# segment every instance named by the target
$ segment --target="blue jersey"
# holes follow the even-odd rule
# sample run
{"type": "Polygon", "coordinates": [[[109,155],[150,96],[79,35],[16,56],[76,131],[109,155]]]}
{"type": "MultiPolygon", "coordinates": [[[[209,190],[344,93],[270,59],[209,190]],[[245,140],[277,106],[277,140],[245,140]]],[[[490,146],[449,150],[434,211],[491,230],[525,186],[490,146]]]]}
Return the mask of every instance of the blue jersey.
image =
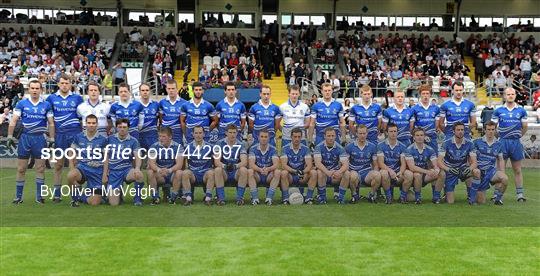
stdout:
{"type": "Polygon", "coordinates": [[[447,140],[441,145],[440,153],[444,155],[444,162],[448,167],[453,168],[459,168],[464,166],[468,164],[468,158],[471,156],[475,156],[476,154],[473,143],[470,140],[464,139],[461,145],[458,146],[455,141],[455,137],[451,139],[447,140]]]}
{"type": "Polygon", "coordinates": [[[315,158],[321,158],[321,163],[329,170],[337,170],[341,167],[340,163],[348,160],[348,155],[344,148],[336,142],[334,143],[333,147],[327,147],[325,140],[316,146],[313,154],[315,158]]]}
{"type": "Polygon", "coordinates": [[[240,128],[241,124],[241,120],[246,118],[246,108],[244,104],[236,99],[233,104],[229,104],[226,99],[222,99],[216,106],[216,113],[219,118],[219,128],[218,126],[219,134],[219,138],[223,138],[225,135],[226,129],[228,125],[232,124],[240,128]]]}
{"type": "Polygon", "coordinates": [[[215,109],[213,105],[202,98],[200,104],[195,104],[193,99],[182,105],[181,110],[181,115],[187,117],[185,118],[186,128],[186,139],[189,144],[193,141],[193,128],[197,126],[202,126],[204,129],[205,137],[208,137],[209,128],[211,121],[212,117],[216,115],[215,109]]]}
{"type": "Polygon", "coordinates": [[[436,162],[437,154],[434,149],[426,145],[425,144],[423,149],[418,148],[415,142],[407,148],[405,152],[405,156],[406,160],[412,160],[417,167],[424,169],[428,169],[429,162],[431,161],[432,163],[436,162]]]}
{"type": "Polygon", "coordinates": [[[506,106],[499,107],[493,112],[491,120],[498,123],[498,128],[499,138],[504,139],[520,139],[522,136],[521,129],[522,131],[522,123],[527,121],[527,111],[523,107],[516,105],[514,108],[510,109],[506,106]]]}
{"type": "Polygon", "coordinates": [[[246,149],[244,145],[241,141],[237,140],[231,145],[228,143],[226,138],[219,140],[215,145],[219,147],[219,151],[221,154],[221,158],[220,160],[222,164],[239,164],[241,160],[241,155],[245,155],[247,158],[247,153],[246,149]]]}
{"type": "Polygon", "coordinates": [[[383,121],[386,123],[393,123],[397,125],[398,131],[398,135],[397,137],[399,141],[407,145],[409,145],[411,142],[410,122],[413,117],[413,110],[409,108],[405,107],[401,110],[399,110],[394,106],[386,109],[383,113],[383,121]]]}
{"type": "Polygon", "coordinates": [[[362,147],[359,146],[357,140],[346,145],[345,149],[346,153],[349,157],[349,170],[358,172],[363,175],[373,169],[372,162],[376,160],[377,156],[377,145],[366,140],[366,144],[362,147]]]}
{"type": "Polygon", "coordinates": [[[382,117],[382,110],[380,105],[374,103],[370,103],[367,107],[361,104],[354,105],[349,111],[349,121],[352,121],[356,123],[356,125],[366,125],[368,133],[367,140],[370,141],[377,141],[378,131],[378,125],[379,121],[382,117]]]}
{"type": "Polygon", "coordinates": [[[154,101],[150,100],[148,104],[146,105],[145,105],[141,102],[142,107],[143,105],[144,122],[140,131],[141,136],[142,135],[153,135],[157,136],[158,117],[159,111],[159,103],[154,101]]]}
{"type": "Polygon", "coordinates": [[[60,94],[58,91],[57,93],[49,95],[46,100],[46,101],[50,103],[52,107],[54,116],[55,126],[56,133],[77,133],[81,131],[81,125],[80,118],[77,112],[77,108],[80,104],[84,102],[83,98],[80,95],[74,94],[71,92],[65,97],[60,94]]]}
{"type": "Polygon", "coordinates": [[[461,122],[465,125],[465,129],[466,137],[469,137],[470,133],[469,125],[470,121],[470,117],[473,116],[476,111],[474,103],[464,98],[459,104],[452,99],[447,101],[441,105],[440,110],[440,117],[445,119],[445,127],[444,132],[447,139],[453,136],[453,124],[457,122],[461,122]]]}
{"type": "Polygon", "coordinates": [[[167,147],[158,142],[154,143],[150,148],[155,150],[159,157],[155,159],[158,168],[172,168],[176,163],[177,157],[183,153],[183,147],[179,144],[171,140],[171,144],[167,147]]]}
{"type": "Polygon", "coordinates": [[[104,155],[105,153],[104,149],[108,143],[108,138],[98,133],[96,133],[94,137],[88,137],[87,132],[80,132],[75,136],[71,147],[75,149],[86,149],[81,151],[81,158],[77,160],[79,166],[82,166],[88,168],[102,168],[105,157],[104,155]]]}
{"type": "Polygon", "coordinates": [[[173,135],[173,140],[178,143],[183,144],[181,124],[180,122],[181,110],[182,105],[186,102],[184,99],[178,98],[173,102],[171,102],[170,98],[166,97],[159,102],[159,106],[160,112],[162,119],[161,125],[167,127],[171,128],[173,135]]]}
{"type": "Polygon", "coordinates": [[[485,137],[481,138],[475,139],[473,143],[477,158],[478,168],[483,171],[496,170],[497,168],[497,160],[499,157],[503,157],[503,150],[501,142],[495,138],[492,144],[488,144],[488,143],[485,137]]]}
{"type": "Polygon", "coordinates": [[[401,168],[401,157],[404,157],[407,147],[403,144],[397,141],[397,145],[391,146],[388,140],[386,140],[378,144],[377,151],[377,156],[382,156],[384,160],[384,164],[396,172],[398,172],[401,168]]]}
{"type": "Polygon", "coordinates": [[[129,128],[130,133],[132,133],[139,130],[139,126],[143,124],[145,115],[143,110],[145,110],[143,106],[140,102],[136,101],[130,101],[129,103],[125,103],[117,102],[111,105],[110,111],[109,115],[114,123],[117,119],[128,119],[130,127],[129,128]]]}
{"type": "Polygon", "coordinates": [[[414,126],[421,128],[425,131],[425,134],[435,140],[437,136],[436,127],[436,123],[439,118],[440,108],[436,105],[431,104],[427,107],[423,106],[420,102],[412,107],[413,114],[414,126]]]}
{"type": "Polygon", "coordinates": [[[20,116],[23,127],[23,133],[28,134],[36,135],[40,135],[44,134],[47,130],[48,121],[48,117],[54,117],[52,107],[49,102],[44,101],[40,99],[35,105],[29,98],[27,98],[22,100],[17,103],[14,109],[14,114],[20,116]]]}
{"type": "Polygon", "coordinates": [[[118,134],[116,134],[108,137],[109,150],[108,156],[109,162],[109,170],[130,170],[133,166],[133,161],[139,149],[139,142],[133,137],[129,135],[123,140],[119,138],[118,134]],[[122,153],[128,156],[128,158],[124,158],[122,153]]]}
{"type": "Polygon", "coordinates": [[[281,117],[281,113],[278,106],[271,103],[267,106],[263,105],[261,100],[250,108],[248,115],[249,119],[253,121],[253,135],[254,143],[258,143],[259,130],[265,129],[269,130],[270,142],[273,146],[275,143],[274,139],[275,135],[275,120],[280,119],[281,117]]]}
{"type": "Polygon", "coordinates": [[[298,150],[294,150],[292,142],[290,144],[282,148],[282,156],[287,156],[287,165],[295,170],[304,170],[306,167],[306,158],[308,158],[309,163],[311,158],[311,153],[308,147],[300,143],[300,147],[298,150]]]}
{"type": "Polygon", "coordinates": [[[213,168],[213,149],[212,145],[204,142],[200,145],[199,145],[194,141],[186,145],[184,152],[184,155],[187,160],[188,169],[197,174],[203,174],[207,171],[213,168]]]}
{"type": "Polygon", "coordinates": [[[260,147],[260,144],[256,144],[252,145],[249,151],[249,159],[253,159],[255,160],[255,164],[260,168],[267,167],[271,167],[273,164],[273,159],[274,157],[278,157],[276,148],[271,145],[267,145],[267,147],[266,151],[262,151],[260,147]]]}
{"type": "Polygon", "coordinates": [[[315,103],[311,108],[311,116],[315,121],[315,128],[317,137],[324,137],[324,130],[328,127],[332,127],[339,131],[339,126],[340,120],[344,115],[344,110],[342,104],[334,100],[328,103],[323,101],[315,103]]]}

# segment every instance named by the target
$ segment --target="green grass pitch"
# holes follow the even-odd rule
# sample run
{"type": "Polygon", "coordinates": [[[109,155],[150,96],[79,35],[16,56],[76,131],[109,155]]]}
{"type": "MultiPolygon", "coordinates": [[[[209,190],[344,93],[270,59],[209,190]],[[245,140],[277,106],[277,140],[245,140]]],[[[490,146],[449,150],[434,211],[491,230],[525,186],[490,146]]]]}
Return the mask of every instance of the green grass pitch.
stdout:
{"type": "MultiPolygon", "coordinates": [[[[517,203],[512,180],[505,196],[505,205],[501,207],[490,204],[472,207],[466,204],[463,183],[457,187],[457,203],[452,206],[445,204],[436,206],[430,203],[430,187],[423,189],[424,205],[412,205],[361,204],[340,206],[332,202],[326,206],[236,206],[229,200],[229,205],[208,207],[199,202],[189,207],[168,205],[133,207],[129,198],[124,205],[115,208],[108,206],[70,208],[68,197],[58,204],[48,201],[42,207],[32,202],[35,189],[32,170],[28,173],[24,203],[20,206],[13,206],[15,169],[0,169],[0,270],[2,275],[23,274],[97,274],[112,275],[133,274],[137,275],[160,274],[320,274],[414,274],[539,275],[540,268],[540,172],[532,169],[524,170],[527,203],[517,203]]],[[[53,173],[49,170],[46,175],[46,183],[51,186],[53,173]]],[[[234,189],[228,189],[227,198],[233,199],[234,189]]],[[[195,200],[200,200],[202,193],[198,188],[195,200]]]]}

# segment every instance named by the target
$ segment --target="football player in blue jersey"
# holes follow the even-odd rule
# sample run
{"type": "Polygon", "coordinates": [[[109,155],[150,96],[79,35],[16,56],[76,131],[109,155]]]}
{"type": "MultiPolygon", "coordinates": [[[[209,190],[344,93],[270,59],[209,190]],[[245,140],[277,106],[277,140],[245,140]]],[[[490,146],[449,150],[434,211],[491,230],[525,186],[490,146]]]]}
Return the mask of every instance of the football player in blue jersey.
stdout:
{"type": "Polygon", "coordinates": [[[465,138],[470,139],[472,130],[476,128],[476,119],[475,115],[476,109],[475,104],[469,100],[463,98],[464,88],[463,83],[457,81],[452,84],[453,93],[452,91],[452,98],[441,105],[440,110],[439,128],[444,130],[445,140],[451,139],[454,135],[453,130],[453,124],[457,122],[463,123],[465,127],[465,138]]]}
{"type": "Polygon", "coordinates": [[[249,125],[249,129],[252,134],[253,140],[253,144],[258,144],[259,133],[262,129],[266,129],[269,134],[269,144],[275,147],[276,143],[275,138],[276,133],[281,127],[281,118],[282,116],[278,106],[272,103],[270,99],[271,97],[271,88],[265,84],[261,89],[259,102],[255,104],[250,108],[248,113],[249,125]]]}
{"type": "Polygon", "coordinates": [[[150,146],[150,150],[148,152],[148,170],[147,168],[148,182],[152,198],[151,205],[155,205],[160,204],[161,200],[159,194],[159,186],[163,187],[164,194],[164,198],[172,198],[176,199],[181,185],[182,170],[184,162],[182,146],[172,140],[172,130],[168,127],[162,127],[159,131],[159,141],[150,146]]]}
{"type": "Polygon", "coordinates": [[[513,171],[517,198],[518,202],[522,202],[526,201],[524,196],[523,177],[521,167],[521,160],[524,159],[524,153],[523,146],[520,140],[522,136],[526,133],[528,127],[527,120],[527,111],[515,102],[516,94],[515,90],[510,87],[505,89],[505,104],[494,111],[491,120],[498,124],[498,130],[500,141],[502,145],[503,155],[505,160],[510,159],[513,171]]]}
{"type": "Polygon", "coordinates": [[[397,140],[397,135],[398,129],[396,125],[390,122],[387,126],[387,140],[384,141],[378,144],[377,151],[377,160],[380,170],[382,186],[386,194],[386,203],[391,204],[393,200],[393,188],[400,186],[403,191],[407,192],[411,186],[413,179],[413,173],[409,170],[406,169],[405,153],[407,149],[406,146],[401,143],[397,140]]]}
{"type": "Polygon", "coordinates": [[[226,137],[218,142],[216,150],[219,158],[215,158],[215,167],[216,189],[223,187],[226,183],[237,187],[236,192],[236,205],[244,205],[244,194],[248,181],[248,168],[247,170],[248,161],[247,152],[243,143],[238,139],[238,131],[237,126],[233,124],[229,124],[226,133],[226,137]]]}
{"type": "Polygon", "coordinates": [[[181,118],[182,130],[185,135],[187,143],[191,143],[193,140],[193,136],[192,131],[195,126],[199,126],[203,127],[206,141],[210,138],[210,131],[217,127],[218,123],[218,119],[217,114],[213,105],[203,99],[203,84],[196,82],[192,84],[194,97],[189,101],[183,104],[182,109],[181,118]]]}
{"type": "Polygon", "coordinates": [[[182,145],[183,145],[183,136],[180,119],[181,115],[181,107],[186,101],[178,96],[177,84],[175,80],[169,80],[166,84],[167,97],[163,99],[159,102],[160,112],[160,126],[170,127],[173,133],[173,141],[182,145]]]}
{"type": "Polygon", "coordinates": [[[360,186],[372,187],[369,193],[367,198],[370,203],[377,203],[376,198],[376,193],[381,184],[381,176],[377,161],[377,145],[371,142],[367,141],[367,127],[364,125],[358,125],[356,131],[356,140],[348,144],[345,148],[346,153],[349,158],[350,184],[350,188],[353,195],[351,202],[354,203],[360,201],[360,195],[359,190],[360,186]]]}
{"type": "MultiPolygon", "coordinates": [[[[58,85],[59,89],[56,93],[49,95],[46,100],[52,106],[53,110],[55,125],[55,147],[64,150],[70,147],[75,136],[81,132],[81,123],[77,111],[77,107],[83,102],[83,98],[79,95],[72,93],[72,87],[70,77],[64,74],[62,74],[59,79],[58,85]]],[[[60,202],[61,198],[62,175],[65,159],[66,158],[62,157],[57,159],[54,168],[54,193],[53,202],[60,202]]]]}
{"type": "Polygon", "coordinates": [[[453,125],[453,131],[454,135],[452,139],[447,140],[443,143],[439,152],[438,164],[441,169],[441,178],[444,178],[444,187],[446,195],[446,201],[450,204],[454,203],[455,199],[454,194],[454,190],[459,181],[465,182],[467,187],[467,198],[470,198],[471,187],[473,179],[480,179],[480,171],[477,167],[477,158],[473,143],[465,138],[465,125],[461,122],[455,122],[453,125]]]}
{"type": "Polygon", "coordinates": [[[425,132],[426,144],[436,151],[438,151],[437,137],[437,133],[439,125],[438,124],[440,109],[437,105],[431,103],[431,98],[432,94],[431,90],[431,86],[427,85],[421,85],[419,89],[420,95],[420,101],[412,107],[413,115],[412,121],[411,123],[413,127],[418,127],[423,128],[425,132]]]}
{"type": "Polygon", "coordinates": [[[381,129],[382,115],[382,110],[380,105],[373,102],[373,95],[371,87],[369,85],[365,85],[361,87],[361,102],[355,105],[350,109],[349,114],[349,132],[351,136],[356,133],[355,129],[355,125],[365,125],[368,129],[368,133],[367,140],[373,143],[376,143],[378,138],[379,132],[380,127],[381,129]]]}
{"type": "Polygon", "coordinates": [[[155,101],[150,98],[151,92],[149,84],[144,83],[139,86],[140,102],[143,107],[144,121],[142,126],[140,130],[139,139],[141,147],[148,150],[150,147],[158,141],[158,130],[159,108],[159,103],[155,101]]]}
{"type": "Polygon", "coordinates": [[[139,132],[144,124],[144,117],[145,119],[144,108],[140,102],[133,100],[129,85],[126,83],[121,83],[118,88],[119,101],[112,104],[110,110],[110,116],[114,125],[115,121],[121,118],[128,119],[130,124],[129,135],[135,139],[139,141],[139,132]]]}
{"type": "Polygon", "coordinates": [[[383,111],[382,126],[383,130],[386,130],[387,123],[393,123],[397,125],[398,129],[398,135],[397,139],[406,146],[410,146],[412,137],[410,132],[412,117],[413,119],[413,110],[405,106],[404,102],[405,98],[405,92],[400,90],[396,90],[394,97],[394,106],[390,107],[383,111]]]}
{"type": "Polygon", "coordinates": [[[251,146],[249,150],[249,159],[248,184],[250,188],[252,205],[259,205],[258,191],[257,186],[265,186],[267,187],[266,191],[265,204],[269,205],[273,205],[273,198],[276,189],[280,183],[281,171],[279,168],[280,164],[276,148],[270,144],[270,134],[268,130],[263,129],[258,132],[259,136],[258,143],[251,146]]]}
{"type": "Polygon", "coordinates": [[[142,206],[142,200],[141,193],[144,183],[143,181],[144,177],[141,171],[141,161],[139,151],[139,142],[129,134],[130,124],[129,119],[123,118],[116,120],[115,124],[116,128],[116,133],[108,138],[108,152],[104,163],[103,176],[102,182],[107,184],[106,192],[109,204],[113,206],[119,205],[123,199],[123,191],[122,186],[125,182],[128,183],[135,182],[134,186],[136,191],[133,202],[135,206],[142,206]]]}
{"type": "MultiPolygon", "coordinates": [[[[193,199],[194,187],[197,185],[202,185],[205,192],[204,202],[207,206],[212,204],[212,191],[215,185],[214,155],[212,146],[204,141],[204,130],[202,126],[195,126],[192,131],[194,140],[185,147],[183,155],[187,160],[187,167],[182,174],[182,185],[184,204],[189,205],[193,199]]],[[[225,205],[225,199],[224,190],[222,186],[221,189],[217,189],[218,199],[216,203],[218,205],[225,205]]],[[[169,203],[173,204],[175,199],[176,198],[171,198],[169,203]]]]}
{"type": "Polygon", "coordinates": [[[282,148],[282,153],[280,157],[281,165],[282,169],[281,176],[282,202],[285,204],[289,204],[289,186],[291,185],[299,187],[303,190],[303,186],[307,184],[307,194],[304,202],[307,204],[312,204],[314,191],[317,184],[317,171],[313,166],[313,162],[310,150],[306,145],[302,144],[304,130],[302,128],[298,127],[292,129],[290,133],[291,141],[290,143],[282,148]]]}
{"type": "Polygon", "coordinates": [[[338,204],[345,204],[344,200],[347,189],[349,186],[350,175],[349,170],[349,159],[346,151],[336,140],[336,130],[332,127],[327,127],[324,132],[324,141],[315,146],[314,155],[314,159],[317,170],[318,196],[318,204],[327,204],[326,187],[328,185],[339,185],[338,195],[337,200],[338,204]]]}
{"type": "MultiPolygon", "coordinates": [[[[415,193],[415,201],[420,204],[421,202],[421,191],[422,187],[432,182],[432,202],[439,205],[441,198],[441,191],[443,187],[443,179],[438,163],[436,151],[427,145],[425,143],[425,129],[416,127],[412,133],[414,142],[406,149],[405,156],[407,167],[413,174],[413,182],[415,193]]],[[[407,190],[401,189],[400,202],[402,203],[407,203],[407,190]]]]}
{"type": "Polygon", "coordinates": [[[325,130],[329,127],[335,129],[336,137],[334,138],[337,143],[341,143],[341,135],[346,143],[346,127],[343,108],[342,104],[336,101],[332,97],[333,89],[331,83],[324,83],[321,87],[323,97],[322,101],[315,103],[311,108],[311,122],[308,131],[307,141],[312,141],[314,132],[315,130],[315,144],[311,146],[316,146],[325,140],[325,130]]]}
{"type": "Polygon", "coordinates": [[[86,130],[74,137],[71,148],[81,150],[80,159],[76,156],[69,160],[69,171],[67,175],[68,184],[71,188],[72,202],[69,204],[73,207],[79,207],[79,202],[83,202],[95,206],[101,204],[102,200],[103,188],[102,184],[104,153],[109,139],[98,132],[98,117],[90,113],[85,119],[86,130]],[[86,182],[86,189],[82,191],[81,185],[86,182]]]}
{"type": "Polygon", "coordinates": [[[495,137],[496,131],[496,123],[492,121],[486,123],[485,128],[485,133],[484,137],[474,140],[474,145],[477,157],[478,165],[481,176],[479,181],[473,181],[471,189],[471,193],[469,203],[474,204],[478,203],[482,204],[486,202],[486,196],[485,191],[490,188],[490,184],[494,186],[495,190],[495,196],[494,203],[497,205],[503,205],[502,198],[507,186],[508,177],[505,173],[505,164],[503,156],[503,147],[501,142],[495,137]]]}
{"type": "Polygon", "coordinates": [[[9,124],[8,131],[7,142],[9,147],[13,146],[17,142],[13,135],[17,122],[21,119],[23,128],[22,133],[18,141],[17,152],[16,194],[13,204],[21,204],[23,201],[23,190],[25,183],[25,178],[29,157],[35,158],[35,167],[36,194],[35,199],[37,203],[43,204],[42,189],[46,187],[44,179],[45,161],[42,156],[42,149],[54,146],[55,129],[52,106],[41,99],[42,86],[40,82],[36,80],[31,80],[28,85],[29,98],[20,100],[16,105],[13,112],[13,116],[9,124]],[[49,139],[45,139],[45,133],[48,127],[49,139]]]}
{"type": "Polygon", "coordinates": [[[237,140],[241,140],[244,132],[246,121],[246,109],[245,105],[236,98],[236,88],[233,82],[227,82],[225,85],[225,98],[219,102],[216,106],[216,111],[218,118],[219,124],[218,128],[219,132],[218,137],[219,140],[225,138],[227,131],[228,125],[232,124],[238,128],[237,132],[238,134],[237,140]]]}

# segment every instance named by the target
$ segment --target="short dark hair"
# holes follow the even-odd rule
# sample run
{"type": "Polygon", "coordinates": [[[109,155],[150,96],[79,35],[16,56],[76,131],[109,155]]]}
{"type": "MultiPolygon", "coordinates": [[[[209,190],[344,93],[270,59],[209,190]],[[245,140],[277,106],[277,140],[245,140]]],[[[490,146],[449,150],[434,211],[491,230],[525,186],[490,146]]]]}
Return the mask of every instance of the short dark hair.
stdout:
{"type": "Polygon", "coordinates": [[[116,120],[115,125],[117,128],[120,124],[124,123],[127,124],[128,127],[130,127],[130,123],[128,119],[124,118],[123,118],[116,120]]]}
{"type": "Polygon", "coordinates": [[[291,138],[292,136],[292,135],[296,133],[301,133],[299,134],[303,135],[303,132],[301,128],[297,127],[296,127],[292,129],[291,132],[291,138]]]}
{"type": "Polygon", "coordinates": [[[230,82],[226,82],[224,85],[225,89],[227,89],[227,87],[231,86],[235,88],[236,88],[234,83],[229,81],[230,82]]]}
{"type": "Polygon", "coordinates": [[[166,85],[170,85],[174,84],[176,87],[177,83],[176,80],[172,79],[168,80],[168,82],[167,80],[166,85]]]}
{"type": "Polygon", "coordinates": [[[172,137],[172,131],[170,127],[161,127],[159,130],[160,135],[162,133],[166,134],[170,137],[172,137]]]}
{"type": "Polygon", "coordinates": [[[42,85],[40,81],[35,79],[30,81],[29,80],[28,86],[29,88],[31,84],[36,84],[36,82],[39,86],[41,90],[42,85]]]}
{"type": "Polygon", "coordinates": [[[130,90],[130,88],[128,84],[124,82],[123,82],[118,85],[118,89],[123,88],[127,88],[129,92],[130,90]]]}
{"type": "Polygon", "coordinates": [[[232,124],[228,124],[226,128],[227,131],[232,130],[238,131],[238,129],[236,125],[231,123],[232,124]]]}
{"type": "Polygon", "coordinates": [[[299,91],[300,89],[299,85],[295,84],[291,85],[288,87],[288,92],[291,92],[289,91],[294,90],[299,91]]]}
{"type": "Polygon", "coordinates": [[[202,89],[203,85],[201,82],[194,82],[192,85],[193,88],[197,87],[201,87],[202,89]]]}
{"type": "Polygon", "coordinates": [[[67,80],[71,82],[71,78],[67,75],[68,74],[62,73],[59,78],[60,79],[62,79],[67,80]]]}
{"type": "Polygon", "coordinates": [[[452,89],[455,89],[455,86],[459,86],[464,87],[464,85],[461,81],[457,81],[452,84],[452,89]]]}
{"type": "Polygon", "coordinates": [[[87,88],[91,87],[89,86],[94,86],[98,88],[98,90],[100,90],[100,86],[97,82],[91,81],[87,84],[87,88]]]}
{"type": "Polygon", "coordinates": [[[328,132],[332,131],[336,133],[336,130],[332,127],[328,127],[324,129],[324,132],[325,136],[328,132]]]}
{"type": "Polygon", "coordinates": [[[458,126],[462,126],[465,127],[465,124],[463,122],[457,121],[459,122],[455,122],[452,127],[452,130],[456,131],[455,130],[458,126]]]}
{"type": "Polygon", "coordinates": [[[89,119],[95,119],[97,123],[98,119],[97,116],[93,114],[89,114],[85,119],[86,123],[89,119]]]}
{"type": "Polygon", "coordinates": [[[486,129],[487,127],[488,126],[495,126],[496,128],[497,124],[496,123],[492,121],[489,121],[485,123],[484,126],[486,129]]]}
{"type": "Polygon", "coordinates": [[[413,137],[417,132],[421,132],[425,133],[425,130],[424,129],[419,127],[415,127],[412,132],[413,137]]]}
{"type": "Polygon", "coordinates": [[[392,127],[398,128],[398,127],[395,123],[389,122],[387,125],[387,129],[388,129],[392,127]]]}

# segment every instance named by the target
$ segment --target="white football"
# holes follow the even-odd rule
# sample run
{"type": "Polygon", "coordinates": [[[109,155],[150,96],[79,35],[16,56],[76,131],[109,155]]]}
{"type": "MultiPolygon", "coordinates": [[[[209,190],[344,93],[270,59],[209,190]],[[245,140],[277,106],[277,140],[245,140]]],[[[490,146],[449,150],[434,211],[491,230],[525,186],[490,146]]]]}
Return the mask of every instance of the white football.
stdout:
{"type": "Polygon", "coordinates": [[[298,192],[291,192],[289,196],[289,203],[292,205],[299,205],[303,204],[304,200],[304,199],[303,195],[298,192]]]}

